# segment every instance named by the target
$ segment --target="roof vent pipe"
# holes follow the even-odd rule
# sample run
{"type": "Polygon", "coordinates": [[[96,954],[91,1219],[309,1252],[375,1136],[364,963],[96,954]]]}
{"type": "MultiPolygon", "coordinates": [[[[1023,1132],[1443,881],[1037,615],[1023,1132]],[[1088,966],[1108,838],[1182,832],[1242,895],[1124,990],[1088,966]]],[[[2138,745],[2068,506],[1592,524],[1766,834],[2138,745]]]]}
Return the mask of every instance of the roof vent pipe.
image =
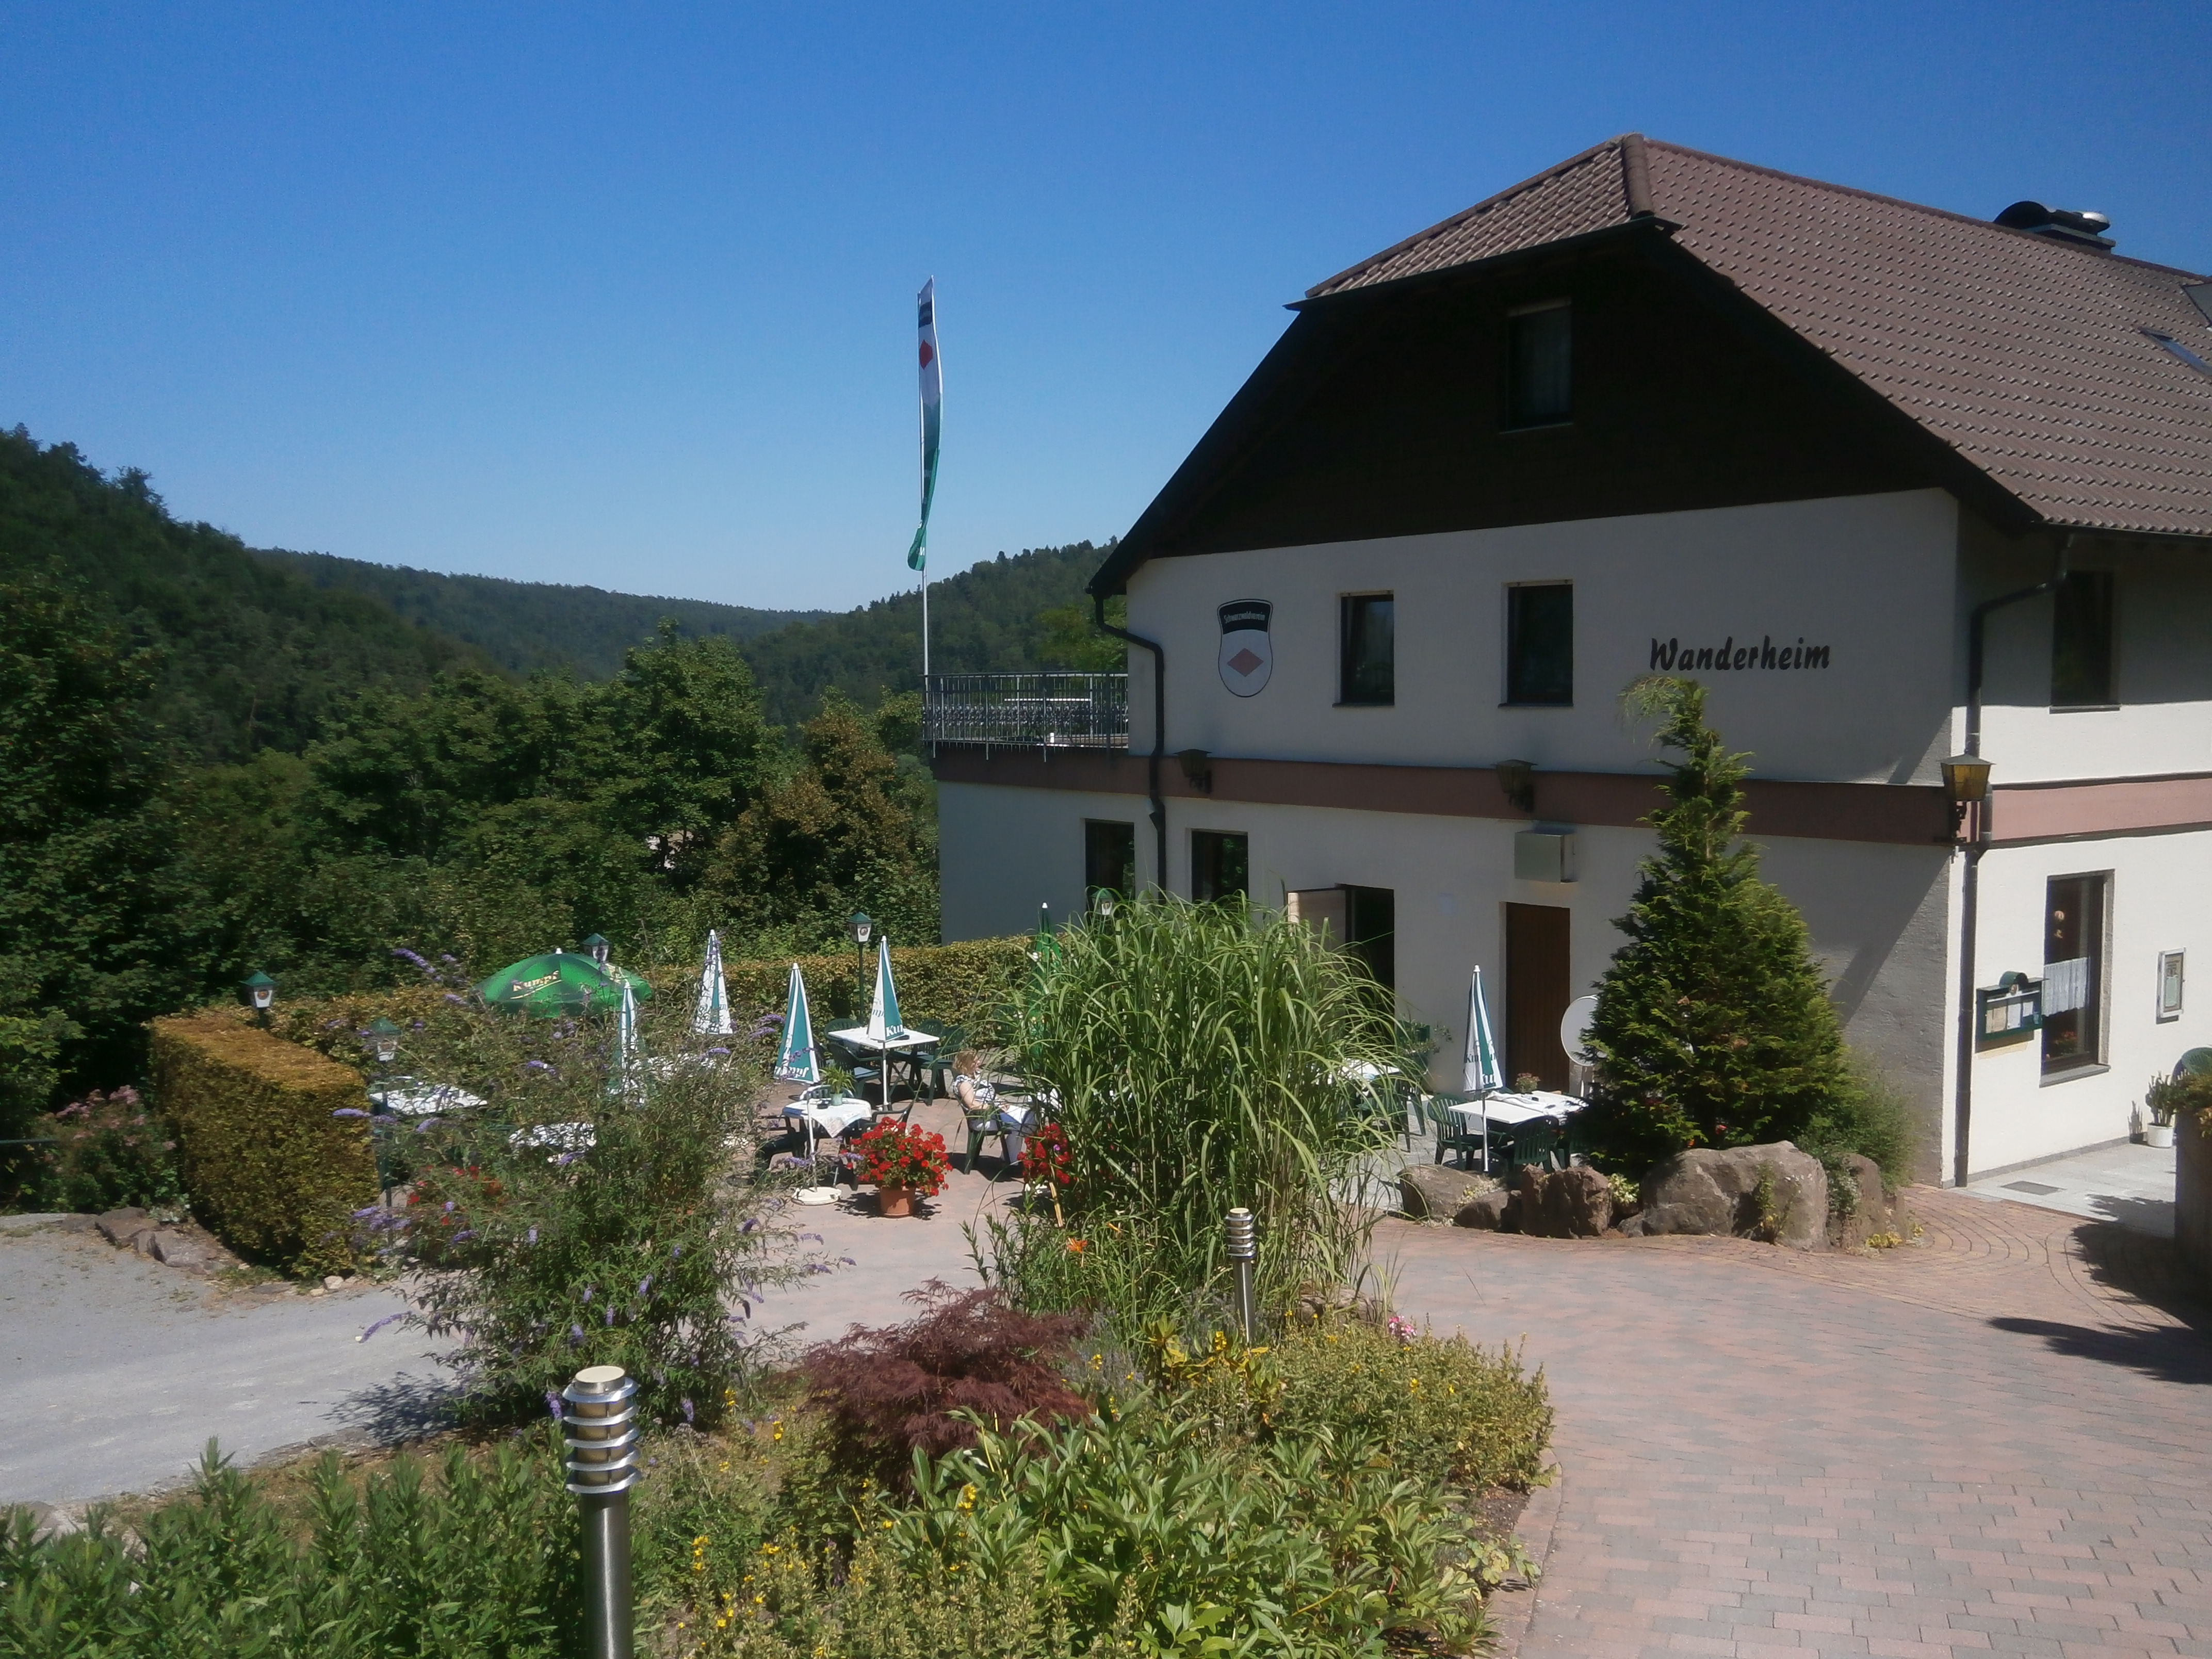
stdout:
{"type": "Polygon", "coordinates": [[[2103,213],[2054,209],[2029,199],[2013,204],[1995,217],[1994,223],[2080,246],[2109,251],[2115,242],[2108,234],[2112,222],[2103,213]]]}

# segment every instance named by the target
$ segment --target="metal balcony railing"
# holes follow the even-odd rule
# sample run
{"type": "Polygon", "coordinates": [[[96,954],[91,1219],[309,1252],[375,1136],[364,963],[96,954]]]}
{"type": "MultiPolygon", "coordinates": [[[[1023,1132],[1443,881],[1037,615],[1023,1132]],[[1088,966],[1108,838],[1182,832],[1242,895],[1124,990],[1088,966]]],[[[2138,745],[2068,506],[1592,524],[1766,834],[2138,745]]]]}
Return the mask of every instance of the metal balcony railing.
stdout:
{"type": "Polygon", "coordinates": [[[1127,673],[1063,672],[945,674],[929,676],[925,694],[924,736],[932,744],[1016,747],[1127,749],[1128,739],[1127,673]]]}

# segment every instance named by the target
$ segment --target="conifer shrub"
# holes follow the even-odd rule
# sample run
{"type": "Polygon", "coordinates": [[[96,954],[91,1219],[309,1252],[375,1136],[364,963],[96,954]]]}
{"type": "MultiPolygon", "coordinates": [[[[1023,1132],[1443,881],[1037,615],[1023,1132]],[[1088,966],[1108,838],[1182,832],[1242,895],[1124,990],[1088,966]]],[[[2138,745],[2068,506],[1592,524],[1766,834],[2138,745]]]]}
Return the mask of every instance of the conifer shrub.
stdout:
{"type": "Polygon", "coordinates": [[[1796,1137],[1824,1113],[1840,1121],[1850,1085],[1840,1027],[1801,915],[1780,891],[1759,876],[1759,849],[1740,839],[1747,819],[1741,786],[1749,757],[1729,751],[1705,719],[1705,689],[1692,680],[1656,675],[1632,684],[1623,701],[1631,714],[1660,717],[1659,743],[1676,753],[1662,787],[1666,803],[1649,817],[1660,849],[1641,865],[1642,880],[1619,927],[1628,936],[1601,981],[1587,1044],[1597,1058],[1597,1105],[1588,1127],[1602,1156],[1635,1170],[1687,1147],[1743,1146],[1796,1137]]]}

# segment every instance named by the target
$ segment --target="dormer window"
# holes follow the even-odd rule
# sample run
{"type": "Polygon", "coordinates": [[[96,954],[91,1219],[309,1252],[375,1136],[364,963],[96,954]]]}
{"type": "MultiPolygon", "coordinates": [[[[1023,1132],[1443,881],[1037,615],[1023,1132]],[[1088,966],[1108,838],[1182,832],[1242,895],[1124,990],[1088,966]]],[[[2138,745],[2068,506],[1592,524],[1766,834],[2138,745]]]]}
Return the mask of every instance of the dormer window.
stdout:
{"type": "Polygon", "coordinates": [[[1571,418],[1572,313],[1570,301],[1559,300],[1516,308],[1508,313],[1509,375],[1506,425],[1516,428],[1565,423],[1571,418]]]}

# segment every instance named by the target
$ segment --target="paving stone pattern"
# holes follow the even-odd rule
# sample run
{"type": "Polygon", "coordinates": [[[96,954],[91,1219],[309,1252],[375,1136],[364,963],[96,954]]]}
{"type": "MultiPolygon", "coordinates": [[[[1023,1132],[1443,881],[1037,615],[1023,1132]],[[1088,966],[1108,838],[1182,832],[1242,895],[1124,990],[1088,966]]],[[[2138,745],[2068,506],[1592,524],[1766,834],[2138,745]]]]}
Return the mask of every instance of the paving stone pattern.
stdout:
{"type": "Polygon", "coordinates": [[[1485,1341],[1513,1340],[1547,1370],[1559,1411],[1558,1455],[1568,1473],[1549,1565],[1521,1655],[1596,1659],[1664,1655],[2049,1655],[2052,1658],[2212,1653],[2212,1353],[2164,1242],[2054,1212],[1920,1188],[1911,1195],[1925,1231],[1916,1244],[1863,1255],[1784,1251],[1742,1241],[1697,1239],[1550,1241],[1385,1223],[1377,1249],[1395,1265],[1400,1309],[1485,1341]]]}

